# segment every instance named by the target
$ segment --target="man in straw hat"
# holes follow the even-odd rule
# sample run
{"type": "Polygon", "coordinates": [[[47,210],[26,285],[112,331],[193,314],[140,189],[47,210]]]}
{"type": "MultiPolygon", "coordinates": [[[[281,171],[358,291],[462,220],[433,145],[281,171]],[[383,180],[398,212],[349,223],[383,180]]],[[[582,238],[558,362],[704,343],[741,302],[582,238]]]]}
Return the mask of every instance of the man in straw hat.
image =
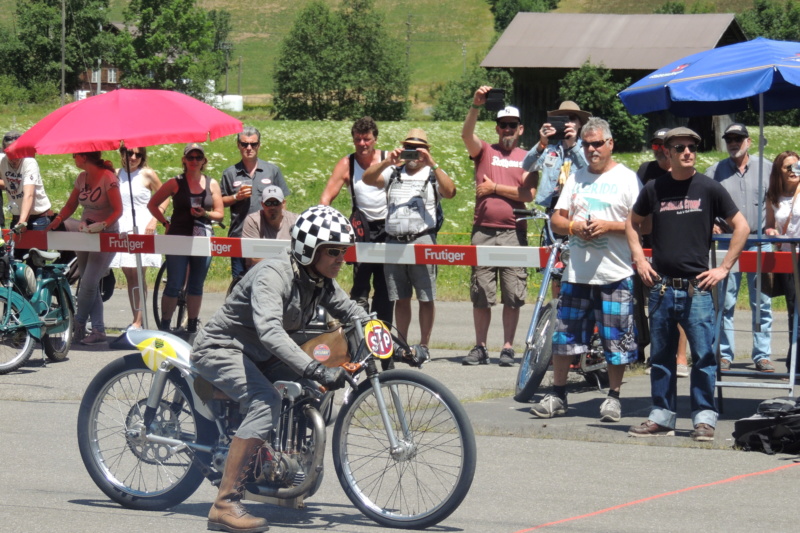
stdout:
{"type": "MultiPolygon", "coordinates": [[[[498,112],[496,118],[497,143],[491,144],[477,137],[474,131],[480,109],[486,102],[486,96],[492,87],[484,86],[476,90],[462,129],[462,139],[475,166],[475,178],[476,199],[471,241],[472,245],[491,246],[527,246],[527,221],[517,222],[512,209],[525,209],[525,202],[532,201],[538,173],[523,170],[522,161],[527,153],[517,146],[524,129],[518,108],[508,106],[498,112]]],[[[470,294],[473,306],[473,318],[475,330],[475,345],[462,360],[463,365],[489,364],[489,357],[486,345],[493,307],[496,303],[498,277],[502,296],[503,347],[499,357],[499,366],[512,366],[514,362],[513,342],[520,311],[527,293],[527,268],[489,267],[472,267],[470,294]]]]}
{"type": "MultiPolygon", "coordinates": [[[[418,128],[412,128],[400,147],[395,149],[382,161],[365,170],[362,179],[365,184],[385,189],[387,198],[387,210],[386,223],[387,243],[414,244],[436,244],[436,236],[441,223],[440,198],[453,198],[457,191],[453,181],[432,157],[426,132],[418,128]]],[[[434,321],[437,270],[435,265],[408,265],[387,263],[384,268],[389,297],[395,304],[395,325],[402,336],[407,337],[411,319],[411,295],[415,290],[419,306],[420,345],[428,347],[434,321]]]]}
{"type": "Polygon", "coordinates": [[[555,205],[563,185],[572,171],[584,168],[587,164],[584,156],[580,139],[580,129],[592,115],[588,112],[581,110],[575,102],[568,100],[561,103],[558,109],[548,111],[548,117],[566,117],[566,123],[553,124],[557,121],[547,122],[540,127],[540,142],[529,151],[523,162],[523,168],[532,171],[538,171],[541,175],[538,185],[535,201],[549,210],[555,205]]]}

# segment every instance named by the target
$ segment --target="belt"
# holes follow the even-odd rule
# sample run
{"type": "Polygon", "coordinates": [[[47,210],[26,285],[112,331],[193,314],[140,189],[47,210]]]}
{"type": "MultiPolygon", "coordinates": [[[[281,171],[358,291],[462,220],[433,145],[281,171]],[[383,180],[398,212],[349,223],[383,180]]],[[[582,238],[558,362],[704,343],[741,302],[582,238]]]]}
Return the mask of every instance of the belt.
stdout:
{"type": "Polygon", "coordinates": [[[696,288],[698,283],[697,278],[680,278],[665,276],[661,276],[661,283],[665,285],[674,289],[681,290],[689,290],[690,286],[696,288]]]}

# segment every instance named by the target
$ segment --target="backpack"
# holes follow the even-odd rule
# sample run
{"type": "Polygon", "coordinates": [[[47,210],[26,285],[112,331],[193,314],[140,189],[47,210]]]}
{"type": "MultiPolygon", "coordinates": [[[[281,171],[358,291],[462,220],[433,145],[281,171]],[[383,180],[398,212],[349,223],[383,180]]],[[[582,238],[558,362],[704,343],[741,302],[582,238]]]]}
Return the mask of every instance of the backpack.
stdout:
{"type": "Polygon", "coordinates": [[[760,404],[757,413],[750,417],[735,421],[733,435],[735,442],[735,447],[748,451],[761,451],[770,455],[777,453],[795,454],[800,453],[800,403],[795,398],[785,397],[765,401],[760,404]]]}
{"type": "MultiPolygon", "coordinates": [[[[412,237],[414,238],[429,234],[437,234],[443,225],[444,219],[443,210],[441,204],[441,199],[435,186],[436,182],[435,172],[432,168],[422,190],[416,196],[422,198],[424,204],[424,198],[422,195],[429,184],[433,189],[435,205],[435,212],[436,218],[433,226],[425,230],[412,235],[392,235],[396,237],[412,237]]],[[[386,188],[387,192],[387,199],[390,195],[391,188],[396,184],[401,182],[402,165],[393,167],[392,173],[389,179],[389,182],[386,188]]],[[[390,213],[387,212],[387,234],[390,224],[390,213]]]]}

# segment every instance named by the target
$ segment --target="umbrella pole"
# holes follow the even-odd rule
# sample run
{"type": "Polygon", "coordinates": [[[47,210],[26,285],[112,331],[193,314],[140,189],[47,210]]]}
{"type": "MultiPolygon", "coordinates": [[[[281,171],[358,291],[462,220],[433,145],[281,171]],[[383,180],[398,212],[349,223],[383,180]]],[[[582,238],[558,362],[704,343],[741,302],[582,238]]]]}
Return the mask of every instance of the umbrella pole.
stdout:
{"type": "MultiPolygon", "coordinates": [[[[146,293],[144,289],[144,277],[141,256],[138,252],[135,256],[137,275],[139,298],[139,305],[142,316],[142,325],[144,329],[149,329],[149,322],[146,301],[146,293]]],[[[130,170],[130,162],[128,157],[125,157],[125,169],[127,173],[129,189],[132,223],[132,232],[135,236],[139,234],[136,219],[132,186],[132,182],[130,170]]]]}
{"type": "MultiPolygon", "coordinates": [[[[758,219],[757,236],[758,240],[757,255],[757,266],[755,284],[756,296],[760,298],[762,282],[761,278],[762,268],[762,253],[761,244],[763,223],[764,196],[761,192],[763,187],[763,169],[764,147],[765,142],[763,133],[764,129],[764,106],[763,93],[759,93],[759,154],[758,177],[758,219]]],[[[755,328],[755,332],[761,333],[761,306],[756,304],[755,328]]],[[[754,295],[750,295],[750,301],[753,301],[754,295]]]]}

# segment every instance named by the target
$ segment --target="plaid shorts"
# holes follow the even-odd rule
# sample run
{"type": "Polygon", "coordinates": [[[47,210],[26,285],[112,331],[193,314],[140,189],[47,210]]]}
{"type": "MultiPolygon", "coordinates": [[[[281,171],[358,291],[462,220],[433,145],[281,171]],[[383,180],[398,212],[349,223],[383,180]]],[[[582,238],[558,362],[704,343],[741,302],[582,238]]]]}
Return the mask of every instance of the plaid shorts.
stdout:
{"type": "Polygon", "coordinates": [[[607,362],[614,365],[627,364],[637,361],[638,357],[636,340],[637,336],[634,318],[633,279],[629,277],[616,282],[602,285],[576,284],[562,281],[557,310],[557,319],[553,336],[553,354],[565,356],[579,355],[588,351],[595,324],[598,328],[607,362]]]}

